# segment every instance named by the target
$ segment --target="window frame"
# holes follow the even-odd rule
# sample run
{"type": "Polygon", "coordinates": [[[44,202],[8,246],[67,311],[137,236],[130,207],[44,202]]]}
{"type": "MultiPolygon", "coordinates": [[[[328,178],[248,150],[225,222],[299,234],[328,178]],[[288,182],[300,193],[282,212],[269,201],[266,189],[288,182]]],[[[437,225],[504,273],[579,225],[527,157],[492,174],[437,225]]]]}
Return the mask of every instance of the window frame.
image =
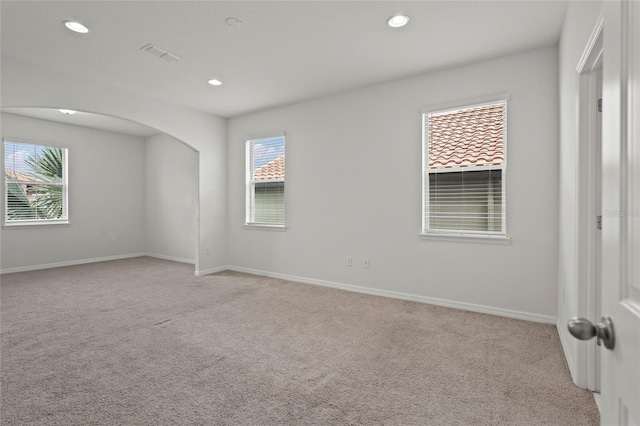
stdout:
{"type": "Polygon", "coordinates": [[[475,242],[490,242],[507,243],[511,240],[507,235],[507,182],[508,138],[508,105],[511,95],[507,92],[437,104],[421,109],[421,115],[422,139],[421,143],[422,153],[422,224],[419,236],[423,239],[430,239],[475,242]],[[494,104],[504,102],[503,164],[497,165],[489,165],[449,168],[444,172],[434,172],[438,169],[429,168],[429,141],[426,129],[428,116],[432,114],[446,112],[494,104]],[[502,227],[501,231],[456,230],[450,229],[431,229],[428,215],[430,204],[429,177],[430,173],[446,173],[484,171],[501,169],[502,197],[502,214],[501,221],[502,227]]]}
{"type": "Polygon", "coordinates": [[[245,139],[245,212],[244,229],[256,230],[287,231],[286,220],[286,160],[287,142],[286,131],[273,132],[248,136],[245,139]],[[284,210],[282,223],[277,223],[255,222],[255,186],[256,182],[253,178],[254,170],[253,171],[254,155],[254,143],[261,140],[275,138],[281,137],[284,139],[285,171],[285,178],[269,181],[274,183],[283,182],[283,206],[284,210]]]}
{"type": "MultiPolygon", "coordinates": [[[[1,217],[2,225],[2,229],[15,229],[45,227],[60,226],[66,226],[70,225],[69,175],[69,147],[57,143],[36,141],[22,138],[2,137],[2,143],[3,159],[1,167],[2,171],[2,191],[3,205],[1,217]],[[7,214],[8,207],[7,188],[5,156],[6,156],[6,143],[8,142],[55,148],[63,150],[63,177],[61,185],[64,203],[64,209],[65,217],[58,219],[38,219],[14,221],[9,221],[7,214]]],[[[44,183],[50,185],[51,183],[44,183]]]]}

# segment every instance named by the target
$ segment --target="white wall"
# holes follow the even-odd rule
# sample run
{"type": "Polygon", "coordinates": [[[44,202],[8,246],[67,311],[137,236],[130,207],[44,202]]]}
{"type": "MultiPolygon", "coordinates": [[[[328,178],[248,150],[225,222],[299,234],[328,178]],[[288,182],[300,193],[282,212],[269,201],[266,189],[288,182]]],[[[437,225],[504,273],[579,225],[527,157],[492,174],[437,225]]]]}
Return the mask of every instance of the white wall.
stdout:
{"type": "Polygon", "coordinates": [[[7,114],[1,114],[2,136],[20,141],[41,143],[69,148],[69,218],[72,225],[22,228],[18,227],[4,228],[0,231],[1,241],[1,267],[3,271],[90,259],[115,257],[143,253],[144,246],[144,140],[136,137],[7,114]]]}
{"type": "Polygon", "coordinates": [[[226,160],[227,120],[210,114],[144,97],[131,92],[37,66],[24,61],[2,55],[0,77],[1,107],[32,107],[65,108],[123,118],[146,125],[183,142],[197,150],[199,154],[198,233],[198,244],[196,256],[196,273],[214,272],[227,264],[227,242],[226,219],[227,178],[226,160]]]}
{"type": "Polygon", "coordinates": [[[560,217],[558,287],[558,329],[573,378],[579,386],[586,387],[586,382],[578,378],[578,369],[587,367],[578,365],[578,341],[569,335],[566,326],[568,319],[577,315],[580,286],[586,283],[578,283],[578,249],[577,245],[578,233],[577,223],[578,213],[578,180],[577,171],[579,155],[577,104],[578,94],[578,75],[576,68],[594,29],[602,9],[602,2],[570,2],[559,47],[560,87],[560,165],[559,186],[560,190],[559,207],[560,217]]]}
{"type": "Polygon", "coordinates": [[[198,153],[168,135],[156,135],[145,140],[145,208],[146,214],[145,225],[145,252],[150,255],[180,261],[194,263],[197,240],[196,214],[198,191],[198,153]]]}
{"type": "Polygon", "coordinates": [[[356,286],[359,290],[459,306],[477,310],[549,322],[555,321],[557,304],[558,162],[558,48],[551,47],[387,83],[229,120],[229,172],[228,221],[230,265],[243,270],[254,270],[328,284],[356,286]],[[421,218],[421,108],[434,104],[509,91],[511,95],[508,111],[507,225],[510,245],[420,240],[421,218]],[[281,130],[287,131],[286,232],[244,230],[244,141],[246,136],[281,130]],[[353,256],[354,267],[345,267],[345,256],[353,256]],[[363,269],[363,258],[370,258],[371,268],[363,269]]]}

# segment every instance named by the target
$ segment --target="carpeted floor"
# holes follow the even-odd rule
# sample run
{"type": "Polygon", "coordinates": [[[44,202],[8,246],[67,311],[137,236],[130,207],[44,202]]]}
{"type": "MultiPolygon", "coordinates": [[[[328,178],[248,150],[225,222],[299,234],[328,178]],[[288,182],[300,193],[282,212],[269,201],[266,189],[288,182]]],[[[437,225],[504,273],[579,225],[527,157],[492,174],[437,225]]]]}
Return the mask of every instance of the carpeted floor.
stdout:
{"type": "Polygon", "coordinates": [[[230,272],[200,277],[193,276],[193,266],[148,258],[135,259],[3,275],[1,290],[1,403],[1,425],[526,425],[597,425],[600,418],[591,394],[572,385],[554,325],[546,325],[230,272]]]}

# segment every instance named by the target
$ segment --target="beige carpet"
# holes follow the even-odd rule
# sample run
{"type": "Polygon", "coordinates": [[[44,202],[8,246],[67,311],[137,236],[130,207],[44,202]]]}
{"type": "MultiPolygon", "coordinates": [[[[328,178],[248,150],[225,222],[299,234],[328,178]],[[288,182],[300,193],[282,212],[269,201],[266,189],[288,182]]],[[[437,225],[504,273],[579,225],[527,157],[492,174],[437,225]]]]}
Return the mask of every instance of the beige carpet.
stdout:
{"type": "Polygon", "coordinates": [[[570,380],[554,326],[528,322],[235,273],[224,273],[201,277],[193,276],[193,266],[148,258],[126,260],[14,274],[2,275],[1,312],[2,425],[515,425],[598,425],[598,412],[590,392],[575,387],[570,380]]]}

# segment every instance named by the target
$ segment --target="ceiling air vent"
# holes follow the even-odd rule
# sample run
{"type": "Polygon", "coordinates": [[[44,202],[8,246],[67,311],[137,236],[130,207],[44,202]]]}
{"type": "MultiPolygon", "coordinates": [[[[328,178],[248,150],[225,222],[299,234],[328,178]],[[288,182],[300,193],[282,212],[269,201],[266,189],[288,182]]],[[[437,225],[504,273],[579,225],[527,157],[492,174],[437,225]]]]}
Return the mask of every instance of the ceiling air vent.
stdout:
{"type": "Polygon", "coordinates": [[[179,56],[164,49],[159,47],[152,44],[148,44],[140,48],[144,51],[159,57],[169,62],[177,62],[182,58],[179,56]]]}

